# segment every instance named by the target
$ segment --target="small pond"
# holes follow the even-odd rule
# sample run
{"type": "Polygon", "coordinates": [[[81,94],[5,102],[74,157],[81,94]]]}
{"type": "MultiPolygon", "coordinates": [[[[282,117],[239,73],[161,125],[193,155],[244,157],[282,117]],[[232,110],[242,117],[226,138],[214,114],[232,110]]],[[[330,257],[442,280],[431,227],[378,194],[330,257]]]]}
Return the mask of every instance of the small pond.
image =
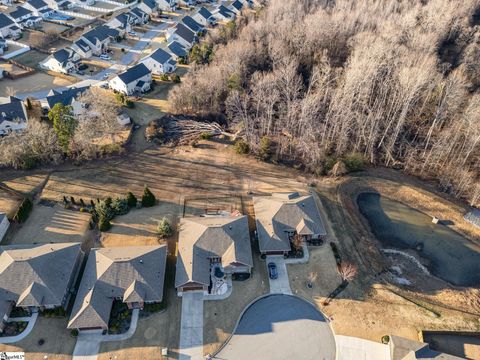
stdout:
{"type": "Polygon", "coordinates": [[[366,192],[359,195],[357,201],[360,211],[368,221],[372,230],[379,241],[387,248],[412,249],[418,251],[419,255],[429,260],[429,269],[431,273],[455,285],[462,286],[474,286],[480,284],[480,244],[475,244],[443,224],[433,224],[430,216],[403,204],[375,193],[366,192]]]}

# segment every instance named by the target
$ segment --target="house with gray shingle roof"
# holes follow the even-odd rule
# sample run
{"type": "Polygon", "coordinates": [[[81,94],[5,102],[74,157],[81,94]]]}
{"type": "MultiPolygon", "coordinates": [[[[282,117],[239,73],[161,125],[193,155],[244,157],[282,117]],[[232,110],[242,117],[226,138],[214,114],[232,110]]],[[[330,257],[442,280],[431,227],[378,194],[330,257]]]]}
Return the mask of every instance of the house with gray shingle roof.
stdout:
{"type": "Polygon", "coordinates": [[[2,13],[0,13],[0,37],[6,38],[7,37],[11,36],[15,38],[20,34],[21,34],[21,29],[18,28],[18,27],[12,18],[6,14],[2,13]]]}
{"type": "Polygon", "coordinates": [[[152,75],[150,70],[142,63],[140,63],[119,74],[109,81],[110,88],[126,95],[131,95],[137,92],[145,92],[150,90],[150,85],[152,81],[152,75]]]}
{"type": "Polygon", "coordinates": [[[20,307],[30,312],[36,312],[40,310],[58,307],[66,308],[83,258],[83,253],[80,247],[80,243],[55,243],[57,244],[27,245],[18,245],[0,246],[0,318],[5,320],[14,306],[20,307]]]}
{"type": "Polygon", "coordinates": [[[40,63],[41,67],[52,71],[66,74],[71,72],[71,71],[75,70],[76,66],[80,60],[80,56],[73,50],[69,48],[65,48],[56,51],[40,63]]]}
{"type": "Polygon", "coordinates": [[[201,7],[192,17],[197,23],[201,24],[205,27],[210,25],[211,26],[217,25],[216,24],[216,20],[212,13],[206,8],[205,7],[201,7]]]}
{"type": "Polygon", "coordinates": [[[0,136],[5,135],[13,131],[17,131],[25,129],[27,125],[28,115],[25,106],[21,100],[15,97],[11,97],[5,98],[0,98],[0,136]]]}
{"type": "Polygon", "coordinates": [[[176,67],[176,62],[173,58],[172,54],[160,48],[151,54],[144,58],[139,62],[143,63],[153,74],[159,75],[175,71],[176,67]]]}
{"type": "Polygon", "coordinates": [[[171,28],[167,30],[166,37],[168,44],[175,41],[180,43],[184,48],[188,50],[192,48],[193,44],[198,41],[198,36],[182,23],[178,23],[176,26],[171,28]]]}
{"type": "Polygon", "coordinates": [[[257,232],[260,251],[263,254],[285,254],[291,250],[291,242],[295,235],[300,235],[303,240],[306,241],[325,238],[326,233],[321,216],[316,204],[315,200],[312,195],[302,196],[295,192],[286,194],[282,193],[271,194],[273,196],[261,196],[253,198],[257,232]]]}
{"type": "Polygon", "coordinates": [[[89,330],[97,329],[107,330],[113,302],[117,300],[127,304],[128,308],[143,308],[145,304],[162,302],[163,296],[167,250],[166,245],[157,245],[155,246],[136,246],[105,248],[96,248],[91,250],[86,265],[68,324],[68,329],[89,330]]]}
{"type": "Polygon", "coordinates": [[[196,34],[201,33],[205,31],[205,27],[201,24],[197,22],[191,17],[187,15],[183,17],[181,21],[186,27],[196,34]]]}
{"type": "Polygon", "coordinates": [[[247,216],[229,216],[225,217],[219,216],[207,216],[205,217],[191,217],[181,219],[180,224],[176,270],[175,285],[180,296],[184,291],[195,290],[202,290],[208,295],[212,273],[217,266],[223,274],[250,274],[253,263],[247,216]]]}

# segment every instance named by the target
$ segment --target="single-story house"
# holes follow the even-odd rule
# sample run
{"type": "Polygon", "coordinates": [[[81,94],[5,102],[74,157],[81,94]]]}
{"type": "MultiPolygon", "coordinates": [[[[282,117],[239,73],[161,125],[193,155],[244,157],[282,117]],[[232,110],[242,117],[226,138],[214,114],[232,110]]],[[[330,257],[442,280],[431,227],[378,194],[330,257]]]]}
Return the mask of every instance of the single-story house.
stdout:
{"type": "Polygon", "coordinates": [[[180,224],[175,282],[175,286],[179,295],[186,291],[197,290],[203,290],[205,294],[209,293],[212,276],[217,268],[224,274],[250,274],[253,264],[247,216],[207,216],[203,217],[190,217],[181,219],[180,224]]]}
{"type": "Polygon", "coordinates": [[[0,332],[3,328],[4,321],[8,318],[13,306],[19,307],[29,312],[37,312],[41,310],[59,307],[66,308],[78,274],[83,257],[80,243],[48,243],[50,244],[33,245],[32,244],[0,246],[0,304],[0,318],[3,322],[0,326],[0,332]]]}
{"type": "Polygon", "coordinates": [[[159,75],[172,72],[176,70],[176,62],[171,54],[164,50],[159,48],[151,54],[140,61],[142,63],[153,73],[151,74],[159,75]]]}
{"type": "Polygon", "coordinates": [[[191,17],[187,15],[182,18],[181,21],[186,27],[196,34],[202,33],[205,31],[205,27],[201,24],[197,22],[191,17]]]}
{"type": "Polygon", "coordinates": [[[135,246],[104,248],[95,248],[90,251],[68,324],[68,329],[107,331],[111,310],[115,299],[127,304],[128,308],[133,309],[143,308],[145,304],[162,302],[164,284],[167,250],[166,245],[158,245],[154,246],[135,246]]]}
{"type": "Polygon", "coordinates": [[[188,28],[182,23],[179,23],[174,27],[168,30],[166,34],[166,38],[168,43],[175,41],[179,42],[180,44],[188,50],[191,49],[194,44],[198,40],[197,35],[188,28]]]}
{"type": "Polygon", "coordinates": [[[82,35],[81,39],[91,48],[94,55],[99,55],[105,52],[108,48],[108,46],[113,39],[120,35],[119,31],[111,28],[105,25],[101,25],[90,30],[82,35]]]}
{"type": "Polygon", "coordinates": [[[223,5],[220,5],[213,13],[213,14],[217,19],[222,21],[222,20],[226,21],[235,19],[236,15],[234,12],[223,5]]]}
{"type": "Polygon", "coordinates": [[[84,87],[80,87],[78,88],[74,87],[61,91],[51,90],[45,99],[46,100],[41,100],[42,107],[49,110],[53,108],[57,103],[61,103],[65,106],[71,106],[73,115],[76,116],[84,112],[85,110],[85,106],[82,102],[78,101],[78,99],[82,93],[89,89],[89,85],[84,87]]]}
{"type": "Polygon", "coordinates": [[[81,58],[86,59],[92,57],[93,53],[92,48],[91,46],[87,44],[87,42],[82,39],[80,39],[76,41],[70,46],[72,50],[74,50],[81,58]]]}
{"type": "Polygon", "coordinates": [[[113,78],[109,83],[110,88],[126,95],[131,95],[137,92],[145,92],[150,90],[150,86],[152,81],[152,75],[149,69],[143,63],[139,63],[126,71],[113,78]]]}
{"type": "Polygon", "coordinates": [[[143,0],[136,6],[149,15],[157,11],[158,7],[158,4],[153,0],[143,0]]]}
{"type": "Polygon", "coordinates": [[[19,99],[12,96],[8,98],[0,98],[0,136],[5,135],[13,131],[18,131],[26,128],[28,119],[26,108],[22,101],[19,99]]]}
{"type": "Polygon", "coordinates": [[[21,32],[21,30],[14,21],[11,17],[6,14],[2,13],[0,13],[0,37],[6,38],[7,37],[17,38],[21,32]]]}
{"type": "Polygon", "coordinates": [[[198,11],[197,13],[196,13],[192,16],[194,20],[198,23],[203,25],[204,27],[208,26],[212,26],[216,25],[216,20],[214,16],[207,8],[203,7],[201,7],[198,11]]]}
{"type": "Polygon", "coordinates": [[[4,213],[0,213],[0,242],[2,241],[7,231],[10,224],[6,214],[4,213]]]}
{"type": "Polygon", "coordinates": [[[188,55],[188,52],[183,45],[176,41],[170,42],[167,46],[169,50],[172,54],[174,59],[177,60],[181,58],[185,59],[188,55]]]}
{"type": "Polygon", "coordinates": [[[131,30],[131,23],[130,16],[126,13],[121,13],[106,23],[107,26],[113,29],[115,29],[119,31],[121,36],[122,36],[126,33],[124,32],[130,32],[131,30]]]}
{"type": "Polygon", "coordinates": [[[298,192],[285,194],[281,193],[272,194],[272,196],[257,196],[253,198],[257,233],[260,251],[263,254],[283,254],[288,253],[291,249],[291,243],[294,236],[299,235],[303,241],[307,241],[325,238],[326,233],[322,219],[314,198],[312,195],[300,196],[298,192]]]}
{"type": "Polygon", "coordinates": [[[40,65],[44,68],[56,72],[67,74],[75,69],[81,57],[74,51],[71,49],[67,48],[58,50],[44,60],[40,65]]]}
{"type": "Polygon", "coordinates": [[[158,4],[158,9],[164,11],[174,11],[177,5],[177,1],[175,0],[156,0],[157,6],[158,4]]]}

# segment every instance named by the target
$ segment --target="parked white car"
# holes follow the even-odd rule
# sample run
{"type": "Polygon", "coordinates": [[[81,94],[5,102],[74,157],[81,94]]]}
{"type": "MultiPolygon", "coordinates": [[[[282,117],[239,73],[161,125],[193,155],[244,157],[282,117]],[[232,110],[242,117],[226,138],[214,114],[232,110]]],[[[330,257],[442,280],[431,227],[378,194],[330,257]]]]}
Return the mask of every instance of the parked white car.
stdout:
{"type": "Polygon", "coordinates": [[[99,57],[100,59],[105,60],[111,60],[111,57],[109,55],[105,54],[101,54],[99,57]]]}

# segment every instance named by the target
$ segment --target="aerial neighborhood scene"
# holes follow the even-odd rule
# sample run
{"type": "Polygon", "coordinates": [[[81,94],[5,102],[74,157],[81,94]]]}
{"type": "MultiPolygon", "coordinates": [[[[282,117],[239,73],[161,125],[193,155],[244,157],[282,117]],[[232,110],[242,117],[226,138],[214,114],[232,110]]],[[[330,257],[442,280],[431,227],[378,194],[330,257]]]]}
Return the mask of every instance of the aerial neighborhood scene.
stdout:
{"type": "Polygon", "coordinates": [[[228,360],[427,360],[480,359],[480,0],[0,0],[0,360],[127,360],[131,359],[228,360]]]}

